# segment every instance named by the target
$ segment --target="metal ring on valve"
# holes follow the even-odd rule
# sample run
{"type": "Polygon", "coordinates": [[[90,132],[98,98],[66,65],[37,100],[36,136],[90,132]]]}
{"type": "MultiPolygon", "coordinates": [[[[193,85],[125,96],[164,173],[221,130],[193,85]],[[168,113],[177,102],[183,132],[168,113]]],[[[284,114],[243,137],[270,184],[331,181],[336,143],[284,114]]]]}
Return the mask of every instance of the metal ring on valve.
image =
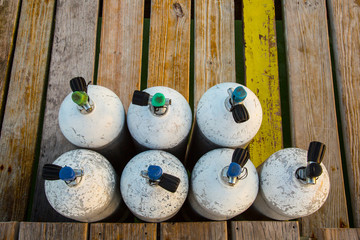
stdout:
{"type": "Polygon", "coordinates": [[[221,172],[221,178],[226,184],[231,186],[235,185],[238,181],[245,179],[248,175],[248,171],[246,167],[243,167],[240,174],[236,179],[235,183],[233,184],[232,184],[228,181],[230,180],[228,174],[227,174],[229,167],[230,166],[227,166],[223,168],[221,172]]]}

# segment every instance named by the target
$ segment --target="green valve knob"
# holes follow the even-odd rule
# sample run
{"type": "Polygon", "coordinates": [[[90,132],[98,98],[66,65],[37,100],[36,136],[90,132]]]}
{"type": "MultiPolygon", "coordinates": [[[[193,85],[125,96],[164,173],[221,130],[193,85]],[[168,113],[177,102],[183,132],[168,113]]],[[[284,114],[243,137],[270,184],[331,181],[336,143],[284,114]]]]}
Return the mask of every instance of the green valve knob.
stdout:
{"type": "Polygon", "coordinates": [[[89,98],[88,97],[87,93],[86,93],[82,91],[75,91],[74,93],[73,91],[72,98],[73,102],[80,106],[81,106],[85,105],[88,101],[89,98]]]}
{"type": "Polygon", "coordinates": [[[151,103],[154,107],[163,107],[165,105],[166,101],[164,94],[160,93],[156,93],[152,98],[151,103]]]}

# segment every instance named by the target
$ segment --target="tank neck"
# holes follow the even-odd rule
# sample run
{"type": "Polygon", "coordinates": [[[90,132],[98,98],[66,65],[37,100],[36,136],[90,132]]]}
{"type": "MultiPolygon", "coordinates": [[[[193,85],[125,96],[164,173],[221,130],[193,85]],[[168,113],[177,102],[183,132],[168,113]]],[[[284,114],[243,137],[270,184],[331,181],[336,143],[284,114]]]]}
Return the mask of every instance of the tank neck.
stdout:
{"type": "Polygon", "coordinates": [[[165,173],[163,173],[163,171],[161,167],[156,165],[150,165],[147,170],[145,170],[141,171],[140,175],[145,178],[148,179],[148,184],[151,186],[157,186],[157,185],[170,192],[175,193],[180,183],[180,179],[178,177],[165,173]]]}
{"type": "Polygon", "coordinates": [[[62,167],[54,164],[45,164],[43,167],[42,172],[42,176],[44,180],[63,180],[68,186],[73,187],[78,185],[81,181],[84,174],[83,170],[79,169],[74,169],[68,166],[66,166],[62,167]]]}
{"type": "Polygon", "coordinates": [[[247,96],[247,92],[246,91],[242,86],[239,86],[235,88],[230,88],[227,90],[228,94],[228,96],[225,100],[225,107],[228,111],[232,113],[235,122],[238,123],[242,123],[247,121],[250,117],[248,112],[244,104],[244,102],[247,96]]]}
{"type": "Polygon", "coordinates": [[[326,148],[325,144],[324,144],[320,142],[314,141],[312,142],[311,142],[308,149],[307,158],[307,166],[298,168],[295,173],[296,176],[299,181],[305,184],[312,184],[312,185],[316,184],[316,180],[319,178],[323,171],[322,168],[323,167],[319,164],[322,162],[325,152],[326,148]]]}
{"type": "Polygon", "coordinates": [[[79,111],[83,114],[88,114],[92,112],[94,110],[95,106],[94,102],[90,98],[86,92],[84,92],[76,91],[72,93],[72,98],[73,102],[77,105],[79,111]]]}
{"type": "Polygon", "coordinates": [[[230,186],[234,186],[240,181],[246,178],[248,174],[248,171],[246,167],[241,168],[240,166],[239,169],[240,170],[234,169],[232,168],[234,168],[231,163],[229,166],[224,167],[221,171],[221,179],[225,184],[230,186]]]}
{"type": "Polygon", "coordinates": [[[132,104],[140,106],[149,106],[149,109],[151,113],[155,116],[160,117],[165,115],[168,111],[171,104],[171,99],[165,97],[165,95],[159,92],[152,95],[146,92],[135,90],[133,96],[132,100],[132,104]]]}

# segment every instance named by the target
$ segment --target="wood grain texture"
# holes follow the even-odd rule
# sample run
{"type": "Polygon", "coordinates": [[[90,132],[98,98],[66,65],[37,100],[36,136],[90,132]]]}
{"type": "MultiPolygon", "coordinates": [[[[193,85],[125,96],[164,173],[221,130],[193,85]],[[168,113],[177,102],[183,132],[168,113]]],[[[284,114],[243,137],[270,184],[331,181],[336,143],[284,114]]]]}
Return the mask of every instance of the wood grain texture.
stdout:
{"type": "Polygon", "coordinates": [[[326,229],[322,228],[323,229],[319,229],[317,234],[316,236],[318,240],[359,240],[360,238],[360,228],[330,228],[326,229]]]}
{"type": "Polygon", "coordinates": [[[23,0],[22,5],[19,26],[13,64],[11,74],[9,89],[3,124],[1,131],[0,148],[0,220],[4,221],[15,220],[23,220],[25,216],[30,186],[31,177],[35,154],[39,121],[48,64],[49,46],[51,35],[51,28],[54,14],[55,0],[42,1],[28,0],[23,0]]]}
{"type": "Polygon", "coordinates": [[[327,22],[325,0],[309,0],[305,1],[283,1],[285,22],[285,32],[289,86],[291,124],[292,136],[292,142],[294,146],[304,149],[308,148],[310,141],[320,141],[327,145],[327,150],[323,161],[329,173],[331,186],[329,197],[321,209],[317,212],[309,216],[302,219],[302,236],[310,236],[314,233],[315,229],[323,227],[328,228],[337,228],[349,226],[342,169],[336,116],[334,98],[334,90],[333,86],[327,22]]]}
{"type": "Polygon", "coordinates": [[[142,46],[143,30],[144,0],[103,0],[103,14],[101,36],[101,42],[99,62],[99,67],[97,84],[108,88],[115,92],[120,98],[126,111],[130,104],[134,90],[140,90],[141,74],[142,46]]]}
{"type": "Polygon", "coordinates": [[[71,91],[69,82],[73,77],[82,76],[88,81],[92,81],[94,72],[95,52],[99,1],[73,0],[58,0],[56,8],[56,19],[50,66],[48,87],[47,94],[41,146],[36,185],[32,211],[32,221],[71,221],[61,216],[51,207],[46,198],[44,190],[44,181],[41,176],[43,164],[51,163],[62,154],[76,148],[62,135],[58,122],[58,114],[62,101],[71,91]]]}
{"type": "Polygon", "coordinates": [[[360,1],[356,0],[328,0],[329,12],[333,42],[333,47],[335,59],[336,78],[340,99],[340,106],[343,134],[349,181],[352,207],[354,219],[355,227],[360,227],[360,160],[360,138],[359,140],[360,131],[360,75],[360,1]]]}
{"type": "Polygon", "coordinates": [[[11,67],[11,57],[15,43],[15,37],[16,27],[20,5],[21,0],[15,0],[11,1],[0,1],[0,130],[3,117],[3,111],[4,102],[6,97],[5,92],[10,73],[11,67]]]}
{"type": "Polygon", "coordinates": [[[157,227],[156,223],[98,223],[90,225],[90,240],[101,240],[130,239],[128,240],[142,239],[155,240],[157,235],[157,227]]]}
{"type": "Polygon", "coordinates": [[[283,148],[281,108],[280,97],[277,49],[275,27],[276,25],[274,0],[255,1],[251,0],[243,0],[243,6],[244,41],[245,45],[244,49],[245,55],[245,76],[246,86],[254,92],[259,99],[263,112],[263,118],[261,128],[250,144],[249,149],[252,161],[256,168],[275,152],[283,148]]]}
{"type": "Polygon", "coordinates": [[[191,0],[153,0],[151,4],[150,33],[148,68],[148,76],[147,85],[148,87],[157,86],[166,86],[174,89],[181,93],[189,101],[189,85],[190,53],[190,35],[191,13],[191,0]]]}
{"type": "Polygon", "coordinates": [[[0,222],[0,239],[5,240],[16,240],[18,239],[19,223],[20,222],[0,222]]]}
{"type": "Polygon", "coordinates": [[[19,240],[69,240],[67,239],[82,240],[80,239],[87,240],[88,238],[88,223],[51,223],[29,222],[21,222],[19,232],[19,240]]]}
{"type": "Polygon", "coordinates": [[[216,222],[189,222],[167,223],[160,223],[160,240],[179,239],[190,239],[205,240],[210,239],[217,240],[215,239],[227,240],[227,225],[226,221],[220,221],[216,222]]]}
{"type": "Polygon", "coordinates": [[[297,239],[300,240],[299,226],[298,222],[291,222],[269,221],[239,221],[235,222],[231,222],[231,236],[232,240],[236,240],[259,239],[280,239],[293,240],[297,239]]]}
{"type": "Polygon", "coordinates": [[[207,89],[219,83],[226,82],[236,82],[235,69],[235,43],[234,20],[234,0],[195,0],[195,74],[194,99],[195,111],[198,102],[207,89]]]}

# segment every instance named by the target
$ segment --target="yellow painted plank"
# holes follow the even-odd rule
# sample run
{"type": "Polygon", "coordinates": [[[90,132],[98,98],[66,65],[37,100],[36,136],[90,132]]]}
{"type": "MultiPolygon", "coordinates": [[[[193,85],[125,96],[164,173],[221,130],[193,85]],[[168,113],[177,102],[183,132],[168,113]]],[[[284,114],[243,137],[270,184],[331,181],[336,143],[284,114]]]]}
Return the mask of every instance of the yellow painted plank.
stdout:
{"type": "Polygon", "coordinates": [[[262,106],[263,112],[263,119],[261,128],[250,145],[250,151],[251,159],[256,167],[266,160],[269,156],[283,147],[282,126],[280,99],[277,52],[275,25],[275,15],[274,0],[268,0],[256,1],[252,0],[243,0],[243,7],[244,36],[245,46],[245,64],[246,84],[258,97],[262,106]]]}

